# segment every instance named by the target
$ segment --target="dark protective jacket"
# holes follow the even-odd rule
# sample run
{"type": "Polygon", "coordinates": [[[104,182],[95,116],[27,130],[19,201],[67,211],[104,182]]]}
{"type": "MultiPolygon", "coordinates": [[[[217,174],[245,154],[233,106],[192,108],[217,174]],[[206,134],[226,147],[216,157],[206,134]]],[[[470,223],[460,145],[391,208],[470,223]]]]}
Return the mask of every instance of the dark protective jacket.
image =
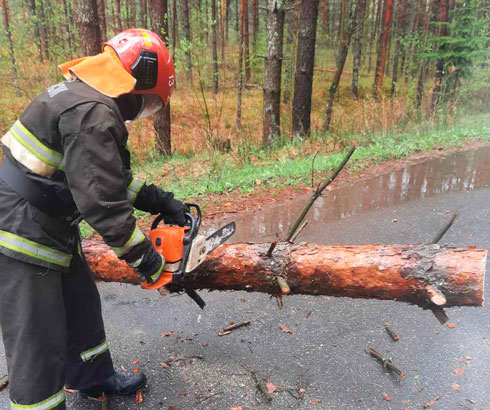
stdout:
{"type": "Polygon", "coordinates": [[[133,204],[146,187],[143,181],[133,178],[130,168],[130,155],[127,149],[128,133],[123,119],[115,101],[77,80],[60,83],[49,88],[33,100],[18,120],[2,138],[4,161],[9,161],[28,178],[56,197],[50,212],[42,211],[25,200],[11,185],[0,179],[0,252],[10,257],[39,265],[67,271],[73,254],[81,249],[78,226],[71,224],[73,212],[63,218],[64,210],[70,209],[82,216],[103,238],[106,243],[111,246],[119,257],[130,263],[140,259],[152,244],[137,226],[133,211],[133,204]]]}

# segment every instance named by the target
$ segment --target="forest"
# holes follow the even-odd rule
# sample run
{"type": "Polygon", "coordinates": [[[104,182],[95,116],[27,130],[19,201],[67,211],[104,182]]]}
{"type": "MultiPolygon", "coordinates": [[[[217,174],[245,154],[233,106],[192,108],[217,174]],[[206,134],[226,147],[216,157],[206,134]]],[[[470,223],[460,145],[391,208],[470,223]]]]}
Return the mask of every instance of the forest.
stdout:
{"type": "Polygon", "coordinates": [[[101,52],[101,43],[123,29],[138,27],[148,28],[162,35],[174,58],[177,71],[177,86],[170,105],[153,119],[131,125],[133,151],[137,160],[154,156],[191,155],[206,152],[231,152],[240,161],[249,161],[250,154],[259,149],[312,138],[321,138],[323,149],[334,151],[351,144],[369,142],[371,135],[413,131],[422,127],[446,127],[464,116],[485,113],[490,97],[488,57],[489,1],[463,0],[108,0],[1,0],[4,32],[0,39],[2,59],[0,65],[2,85],[0,131],[5,131],[34,96],[48,86],[62,80],[57,65],[71,59],[101,52]]]}

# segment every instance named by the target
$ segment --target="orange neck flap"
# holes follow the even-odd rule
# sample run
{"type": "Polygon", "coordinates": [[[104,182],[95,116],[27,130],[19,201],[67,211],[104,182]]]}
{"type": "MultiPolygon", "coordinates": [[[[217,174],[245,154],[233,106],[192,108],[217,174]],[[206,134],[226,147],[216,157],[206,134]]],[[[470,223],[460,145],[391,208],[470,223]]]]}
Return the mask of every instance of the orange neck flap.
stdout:
{"type": "Polygon", "coordinates": [[[137,80],[132,76],[123,68],[117,55],[113,49],[109,47],[105,47],[103,53],[70,61],[59,65],[59,69],[67,80],[74,78],[78,79],[105,95],[115,98],[133,91],[137,80]]]}

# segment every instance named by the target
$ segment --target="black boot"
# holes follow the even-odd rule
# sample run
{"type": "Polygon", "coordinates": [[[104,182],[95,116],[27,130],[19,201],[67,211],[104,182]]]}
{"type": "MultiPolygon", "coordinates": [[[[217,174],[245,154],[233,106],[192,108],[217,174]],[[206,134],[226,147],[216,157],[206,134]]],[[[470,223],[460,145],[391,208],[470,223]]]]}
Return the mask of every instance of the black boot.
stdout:
{"type": "Polygon", "coordinates": [[[94,397],[100,397],[103,393],[108,394],[129,395],[134,393],[146,385],[147,378],[143,373],[139,373],[127,375],[116,372],[100,383],[87,389],[80,390],[80,392],[83,396],[94,397]]]}

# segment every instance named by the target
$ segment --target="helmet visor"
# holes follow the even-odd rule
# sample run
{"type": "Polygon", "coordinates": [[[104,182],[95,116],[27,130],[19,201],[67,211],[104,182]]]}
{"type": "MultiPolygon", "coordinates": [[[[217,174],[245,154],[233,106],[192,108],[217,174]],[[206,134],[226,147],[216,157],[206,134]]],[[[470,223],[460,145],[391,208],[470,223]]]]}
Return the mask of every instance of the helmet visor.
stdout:
{"type": "Polygon", "coordinates": [[[143,118],[154,114],[158,111],[163,107],[163,103],[161,99],[158,95],[154,94],[142,94],[143,99],[142,106],[140,111],[136,118],[143,118]]]}

